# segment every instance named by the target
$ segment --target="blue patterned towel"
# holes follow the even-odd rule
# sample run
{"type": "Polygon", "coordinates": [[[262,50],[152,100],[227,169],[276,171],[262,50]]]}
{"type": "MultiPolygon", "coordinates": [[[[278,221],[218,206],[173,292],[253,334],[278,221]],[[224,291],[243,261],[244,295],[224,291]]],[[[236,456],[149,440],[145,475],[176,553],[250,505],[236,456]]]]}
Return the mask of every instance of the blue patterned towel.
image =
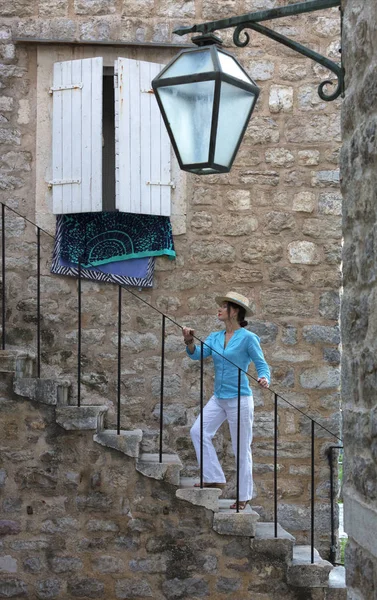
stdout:
{"type": "Polygon", "coordinates": [[[123,260],[162,255],[167,255],[173,260],[175,253],[170,218],[164,216],[142,215],[118,212],[102,212],[98,213],[84,213],[67,215],[63,215],[63,228],[60,258],[76,265],[81,260],[82,266],[96,266],[123,260]]]}

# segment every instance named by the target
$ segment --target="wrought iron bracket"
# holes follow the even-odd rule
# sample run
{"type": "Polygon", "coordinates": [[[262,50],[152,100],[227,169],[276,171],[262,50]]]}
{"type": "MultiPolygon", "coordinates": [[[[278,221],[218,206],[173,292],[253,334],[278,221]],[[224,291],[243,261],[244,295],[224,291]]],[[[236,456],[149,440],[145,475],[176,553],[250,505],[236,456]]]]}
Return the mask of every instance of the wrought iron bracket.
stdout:
{"type": "Polygon", "coordinates": [[[308,0],[308,1],[272,9],[260,11],[243,15],[176,29],[174,33],[181,36],[192,33],[199,33],[204,36],[217,30],[234,28],[233,39],[236,46],[244,47],[250,42],[250,36],[245,30],[250,29],[268,37],[315,61],[331,71],[336,76],[337,82],[336,89],[331,93],[326,93],[325,88],[328,84],[333,85],[332,80],[325,80],[318,86],[318,94],[323,101],[333,101],[340,95],[344,96],[344,69],[342,65],[331,60],[295,41],[290,39],[259,23],[265,21],[322,10],[336,7],[340,8],[342,18],[341,0],[308,0]],[[244,40],[241,39],[241,34],[244,34],[244,40]]]}

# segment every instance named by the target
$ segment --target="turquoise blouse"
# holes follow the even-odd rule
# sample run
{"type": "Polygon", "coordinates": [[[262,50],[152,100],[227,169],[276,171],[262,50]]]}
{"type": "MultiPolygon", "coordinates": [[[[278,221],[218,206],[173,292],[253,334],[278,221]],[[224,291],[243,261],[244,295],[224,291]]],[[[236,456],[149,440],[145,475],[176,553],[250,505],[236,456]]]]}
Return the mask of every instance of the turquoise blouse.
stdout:
{"type": "MultiPolygon", "coordinates": [[[[260,344],[260,337],[244,328],[241,328],[236,330],[224,350],[225,335],[225,331],[213,332],[207,337],[203,346],[203,357],[206,358],[212,356],[215,372],[215,387],[214,391],[215,395],[218,399],[226,399],[238,397],[238,367],[247,372],[251,360],[254,364],[259,378],[264,377],[270,382],[270,371],[263,354],[260,344]]],[[[246,373],[241,372],[241,396],[251,396],[252,393],[246,373]]],[[[200,346],[196,346],[192,355],[186,346],[186,351],[189,357],[193,360],[200,360],[200,346]]]]}

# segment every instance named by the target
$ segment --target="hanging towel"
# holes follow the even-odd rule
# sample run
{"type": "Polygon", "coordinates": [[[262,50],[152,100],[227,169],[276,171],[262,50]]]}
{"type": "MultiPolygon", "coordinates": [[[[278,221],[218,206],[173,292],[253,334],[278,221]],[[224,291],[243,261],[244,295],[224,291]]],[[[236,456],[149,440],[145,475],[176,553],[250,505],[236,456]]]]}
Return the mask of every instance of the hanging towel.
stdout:
{"type": "MultiPolygon", "coordinates": [[[[98,267],[86,268],[81,268],[81,278],[104,282],[136,287],[153,287],[153,282],[155,259],[153,256],[148,258],[134,259],[112,263],[98,267]]],[[[58,215],[56,223],[56,231],[54,248],[52,260],[51,271],[54,274],[67,276],[78,277],[78,270],[77,265],[63,260],[60,256],[63,228],[63,215],[58,215]]]]}
{"type": "Polygon", "coordinates": [[[80,259],[84,267],[101,265],[122,260],[162,255],[166,255],[173,259],[175,255],[171,225],[169,217],[150,215],[141,215],[117,212],[104,212],[100,213],[86,213],[67,215],[63,215],[63,228],[61,250],[61,258],[66,261],[77,264],[80,259]]]}

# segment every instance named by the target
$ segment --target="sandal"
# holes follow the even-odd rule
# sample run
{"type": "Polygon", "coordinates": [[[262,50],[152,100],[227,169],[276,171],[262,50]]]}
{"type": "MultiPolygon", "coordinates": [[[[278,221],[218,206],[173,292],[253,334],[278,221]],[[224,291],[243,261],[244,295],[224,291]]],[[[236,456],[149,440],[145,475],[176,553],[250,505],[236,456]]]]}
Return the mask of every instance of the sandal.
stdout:
{"type": "MultiPolygon", "coordinates": [[[[249,501],[239,501],[238,504],[239,510],[244,510],[248,504],[249,501]]],[[[237,509],[237,502],[233,503],[235,504],[230,505],[229,509],[237,509]]]]}
{"type": "MultiPolygon", "coordinates": [[[[225,488],[226,484],[227,483],[203,483],[203,488],[216,488],[221,489],[225,488]]],[[[200,483],[193,484],[195,488],[201,488],[200,483]]]]}

